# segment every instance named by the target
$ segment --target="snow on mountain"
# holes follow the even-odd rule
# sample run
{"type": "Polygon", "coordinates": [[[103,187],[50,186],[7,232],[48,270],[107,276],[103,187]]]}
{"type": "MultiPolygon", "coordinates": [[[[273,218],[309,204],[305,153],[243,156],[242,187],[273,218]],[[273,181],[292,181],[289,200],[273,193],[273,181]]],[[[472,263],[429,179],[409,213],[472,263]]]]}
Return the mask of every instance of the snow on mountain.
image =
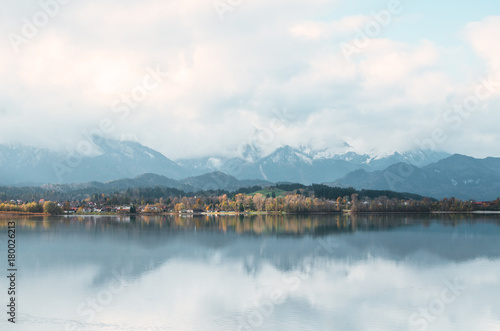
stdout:
{"type": "Polygon", "coordinates": [[[60,152],[47,149],[16,145],[0,145],[0,185],[20,185],[54,183],[74,183],[94,181],[106,181],[136,176],[146,173],[154,173],[174,178],[181,178],[184,174],[184,170],[177,164],[156,151],[135,142],[113,140],[94,137],[93,156],[80,155],[76,152],[60,152]]]}
{"type": "Polygon", "coordinates": [[[294,149],[289,146],[285,146],[279,148],[274,152],[260,161],[264,164],[273,163],[282,165],[287,164],[295,164],[300,162],[304,162],[308,164],[312,164],[312,159],[298,150],[294,149]]]}
{"type": "Polygon", "coordinates": [[[212,156],[181,160],[173,162],[159,152],[135,142],[114,140],[94,137],[94,149],[91,157],[51,151],[46,149],[14,145],[0,145],[0,185],[59,183],[71,183],[97,181],[103,182],[125,178],[133,178],[144,173],[152,173],[178,179],[190,176],[199,176],[207,173],[222,172],[241,180],[248,179],[259,179],[274,182],[300,182],[305,184],[335,181],[350,172],[360,169],[368,171],[380,170],[397,163],[404,162],[420,167],[440,160],[450,155],[445,153],[430,151],[417,151],[387,154],[357,154],[352,147],[344,143],[333,148],[316,150],[307,145],[296,148],[289,146],[280,147],[271,153],[263,156],[260,148],[251,144],[242,146],[235,157],[212,156]]]}
{"type": "Polygon", "coordinates": [[[221,171],[240,179],[261,179],[276,182],[284,181],[299,182],[306,184],[334,181],[352,171],[362,169],[369,171],[380,170],[398,162],[405,162],[421,167],[440,160],[450,155],[445,153],[430,151],[413,151],[401,153],[379,153],[359,154],[354,151],[352,147],[345,143],[333,148],[316,150],[307,144],[296,148],[289,146],[282,146],[271,153],[259,158],[257,149],[251,146],[244,146],[241,151],[253,152],[251,158],[246,154],[234,158],[218,157],[211,157],[181,160],[178,163],[193,175],[197,175],[214,171],[221,171]]]}

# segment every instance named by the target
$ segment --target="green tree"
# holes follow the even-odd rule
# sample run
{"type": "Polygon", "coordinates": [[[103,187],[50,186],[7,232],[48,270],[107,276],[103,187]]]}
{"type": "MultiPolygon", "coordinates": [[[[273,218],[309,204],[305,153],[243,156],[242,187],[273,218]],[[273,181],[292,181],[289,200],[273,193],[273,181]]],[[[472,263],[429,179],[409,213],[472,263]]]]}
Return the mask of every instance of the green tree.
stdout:
{"type": "Polygon", "coordinates": [[[50,201],[46,201],[43,206],[43,209],[44,213],[47,213],[51,215],[55,215],[60,214],[62,213],[62,209],[55,203],[50,201]]]}

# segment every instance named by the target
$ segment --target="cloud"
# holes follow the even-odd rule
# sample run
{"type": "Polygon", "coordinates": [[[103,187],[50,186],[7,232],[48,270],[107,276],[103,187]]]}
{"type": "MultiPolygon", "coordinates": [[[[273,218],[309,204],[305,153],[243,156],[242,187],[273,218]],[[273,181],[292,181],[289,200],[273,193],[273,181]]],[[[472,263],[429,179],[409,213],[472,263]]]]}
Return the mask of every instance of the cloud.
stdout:
{"type": "Polygon", "coordinates": [[[500,16],[490,16],[479,22],[473,22],[468,24],[465,29],[465,38],[472,46],[475,52],[486,60],[492,70],[500,70],[500,46],[497,41],[500,30],[500,16]]]}
{"type": "MultiPolygon", "coordinates": [[[[473,84],[457,82],[444,67],[446,50],[431,39],[414,42],[383,37],[371,39],[369,45],[352,62],[346,61],[340,48],[341,42],[347,42],[372,18],[363,14],[331,16],[338,3],[324,0],[268,1],[245,1],[226,12],[222,21],[211,2],[146,0],[139,3],[133,1],[69,2],[31,39],[15,53],[6,37],[0,43],[0,143],[13,142],[47,146],[60,149],[73,148],[84,130],[96,129],[104,118],[111,120],[115,128],[109,135],[113,137],[136,136],[140,142],[157,149],[172,158],[231,153],[239,145],[249,140],[255,131],[268,127],[275,117],[275,109],[286,109],[295,116],[289,119],[285,129],[263,147],[267,151],[284,144],[297,145],[310,144],[318,148],[348,140],[363,152],[375,149],[382,151],[404,150],[414,147],[414,140],[427,136],[428,124],[440,116],[437,110],[449,107],[449,99],[459,98],[473,88],[473,84]],[[114,105],[142,85],[149,68],[157,68],[166,74],[160,85],[147,93],[147,97],[126,113],[116,111],[114,105]]],[[[498,48],[494,43],[499,18],[491,17],[466,27],[466,36],[473,48],[491,68],[498,68],[498,48]]],[[[41,8],[37,1],[9,4],[3,14],[2,34],[21,33],[24,17],[30,20],[41,8]]],[[[443,145],[441,149],[457,149],[465,153],[475,149],[467,143],[468,137],[461,136],[443,145]]],[[[494,153],[493,146],[489,143],[484,149],[494,153]]],[[[495,134],[478,130],[471,134],[495,134]]],[[[392,21],[393,29],[402,19],[392,21]]]]}
{"type": "MultiPolygon", "coordinates": [[[[40,274],[44,287],[34,277],[26,284],[32,295],[26,299],[25,310],[31,316],[37,316],[50,326],[57,324],[58,320],[49,319],[55,309],[61,319],[68,318],[82,326],[109,325],[132,328],[164,328],[181,329],[187,326],[194,328],[201,325],[207,330],[220,330],[222,324],[229,329],[236,329],[243,323],[253,322],[258,327],[275,329],[278,325],[288,330],[321,329],[327,320],[331,329],[372,330],[375,324],[381,329],[390,329],[397,325],[402,329],[413,329],[412,320],[425,320],[426,316],[422,309],[430,310],[429,327],[442,330],[468,330],[488,322],[497,323],[498,316],[487,309],[497,300],[490,288],[498,284],[498,261],[485,261],[481,259],[452,263],[444,260],[434,267],[422,268],[416,261],[402,263],[378,257],[347,262],[335,259],[324,260],[322,265],[313,265],[309,272],[283,271],[265,261],[252,275],[245,270],[245,258],[221,262],[224,254],[208,251],[206,259],[199,261],[180,257],[151,270],[132,281],[125,279],[123,287],[115,294],[107,289],[117,287],[114,279],[99,287],[90,285],[97,275],[96,268],[77,268],[78,273],[70,270],[55,269],[61,277],[55,277],[53,271],[40,274]],[[51,301],[50,307],[40,303],[49,295],[61,295],[61,291],[49,294],[56,284],[49,277],[59,283],[57,287],[71,289],[73,296],[51,301]],[[441,298],[443,291],[448,291],[444,310],[433,308],[432,304],[441,298]],[[91,298],[96,299],[98,309],[91,316],[91,298]],[[295,315],[297,311],[302,312],[299,319],[282,318],[295,315]],[[449,284],[456,280],[461,288],[451,288],[449,284]],[[252,320],[255,315],[261,317],[252,320]]],[[[35,320],[28,320],[24,323],[41,323],[35,320]]],[[[307,266],[306,261],[298,262],[307,266]]]]}
{"type": "Polygon", "coordinates": [[[362,28],[368,22],[373,19],[372,17],[363,15],[356,15],[354,16],[350,16],[330,22],[314,21],[305,21],[293,26],[290,30],[290,33],[295,37],[311,39],[329,38],[341,36],[345,36],[352,32],[362,28]]]}

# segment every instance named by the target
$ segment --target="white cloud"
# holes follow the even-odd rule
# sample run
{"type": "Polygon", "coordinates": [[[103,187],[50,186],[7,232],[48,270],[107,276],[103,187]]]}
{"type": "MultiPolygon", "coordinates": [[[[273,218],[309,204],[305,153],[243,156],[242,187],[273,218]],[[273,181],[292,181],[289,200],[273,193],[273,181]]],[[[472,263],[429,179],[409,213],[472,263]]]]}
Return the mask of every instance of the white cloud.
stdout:
{"type": "Polygon", "coordinates": [[[312,21],[305,21],[293,26],[290,30],[291,34],[296,37],[300,37],[310,39],[328,38],[351,35],[359,29],[362,29],[365,24],[371,20],[373,20],[373,18],[369,16],[359,15],[349,16],[332,22],[312,21]]]}
{"type": "MultiPolygon", "coordinates": [[[[324,13],[333,11],[337,3],[323,0],[307,1],[245,1],[226,14],[224,22],[220,20],[211,2],[147,0],[139,3],[131,1],[87,2],[70,2],[15,55],[6,37],[0,43],[0,142],[21,142],[62,148],[77,140],[82,130],[96,128],[101,119],[110,118],[117,127],[112,136],[134,133],[145,144],[158,149],[170,158],[227,153],[249,138],[256,129],[266,127],[273,117],[273,110],[286,108],[295,115],[285,131],[281,132],[265,147],[269,150],[282,144],[301,145],[305,142],[320,146],[346,140],[365,150],[376,149],[387,151],[411,148],[415,139],[426,136],[429,122],[435,121],[437,109],[449,107],[450,98],[458,99],[473,88],[474,82],[456,82],[444,67],[443,49],[434,42],[425,40],[414,43],[385,37],[372,39],[353,62],[345,61],[339,44],[350,40],[371,17],[360,14],[325,20],[324,13]],[[111,110],[113,102],[142,82],[148,68],[158,66],[168,73],[168,78],[123,119],[111,110]]],[[[497,16],[466,26],[466,35],[474,50],[493,68],[500,68],[498,47],[495,42],[499,25],[497,16]]],[[[30,17],[40,8],[36,1],[7,5],[1,32],[21,32],[22,16],[30,17]]],[[[473,151],[475,147],[464,143],[468,136],[443,144],[442,149],[458,149],[465,153],[473,151]]],[[[486,146],[492,155],[494,146],[486,146]]]]}
{"type": "MultiPolygon", "coordinates": [[[[434,267],[421,268],[418,262],[402,263],[377,257],[349,262],[332,259],[313,266],[308,273],[281,270],[266,261],[253,274],[244,269],[244,260],[219,262],[224,256],[217,252],[207,252],[207,260],[199,261],[180,258],[170,261],[130,281],[126,277],[124,287],[108,296],[100,294],[117,287],[115,278],[99,287],[90,285],[98,274],[96,268],[78,269],[79,273],[56,269],[58,285],[51,281],[46,281],[54,272],[39,275],[45,286],[40,286],[34,275],[26,285],[32,295],[26,299],[25,309],[27,316],[37,316],[51,327],[61,320],[77,321],[81,326],[110,325],[132,328],[146,328],[196,329],[200,326],[207,330],[220,330],[222,325],[229,329],[237,329],[241,320],[249,322],[252,314],[265,312],[256,326],[266,329],[275,329],[279,326],[287,330],[320,329],[327,320],[330,329],[373,330],[374,324],[381,330],[393,329],[395,325],[400,329],[417,329],[409,321],[426,320],[422,309],[430,309],[429,330],[470,330],[490,323],[490,331],[498,320],[498,315],[489,310],[498,300],[491,288],[498,285],[498,261],[473,260],[456,263],[442,261],[434,267]],[[441,297],[444,290],[449,298],[442,312],[430,305],[441,297]],[[91,325],[87,322],[93,307],[88,300],[97,297],[107,301],[97,301],[100,310],[95,310],[91,325]],[[54,287],[71,290],[72,296],[64,296],[62,291],[50,294],[54,287]],[[42,305],[48,294],[60,300],[52,300],[49,306],[42,305]],[[299,319],[290,319],[291,312],[302,311],[299,319]],[[75,314],[76,307],[82,307],[82,315],[75,314]],[[57,320],[52,318],[57,310],[57,320]]],[[[33,323],[38,321],[28,320],[23,323],[33,323]]]]}
{"type": "Polygon", "coordinates": [[[498,37],[500,33],[500,16],[490,16],[479,22],[475,22],[468,24],[465,30],[465,37],[471,44],[474,50],[481,56],[488,61],[488,63],[492,70],[500,70],[500,45],[498,42],[498,37]]]}

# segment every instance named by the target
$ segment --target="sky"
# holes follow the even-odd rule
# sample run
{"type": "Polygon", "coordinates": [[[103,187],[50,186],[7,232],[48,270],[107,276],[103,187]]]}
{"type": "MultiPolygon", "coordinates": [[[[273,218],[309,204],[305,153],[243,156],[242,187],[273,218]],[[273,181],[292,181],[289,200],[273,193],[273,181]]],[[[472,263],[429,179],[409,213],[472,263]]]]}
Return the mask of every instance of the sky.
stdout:
{"type": "Polygon", "coordinates": [[[137,141],[175,159],[213,155],[232,155],[247,144],[257,145],[265,154],[283,145],[334,150],[346,143],[359,153],[384,153],[431,149],[480,157],[500,156],[498,124],[500,120],[500,1],[488,0],[472,3],[468,1],[354,0],[187,0],[99,1],[66,0],[10,1],[4,3],[0,16],[0,111],[0,143],[23,144],[60,150],[78,150],[92,133],[116,139],[137,141]]]}

